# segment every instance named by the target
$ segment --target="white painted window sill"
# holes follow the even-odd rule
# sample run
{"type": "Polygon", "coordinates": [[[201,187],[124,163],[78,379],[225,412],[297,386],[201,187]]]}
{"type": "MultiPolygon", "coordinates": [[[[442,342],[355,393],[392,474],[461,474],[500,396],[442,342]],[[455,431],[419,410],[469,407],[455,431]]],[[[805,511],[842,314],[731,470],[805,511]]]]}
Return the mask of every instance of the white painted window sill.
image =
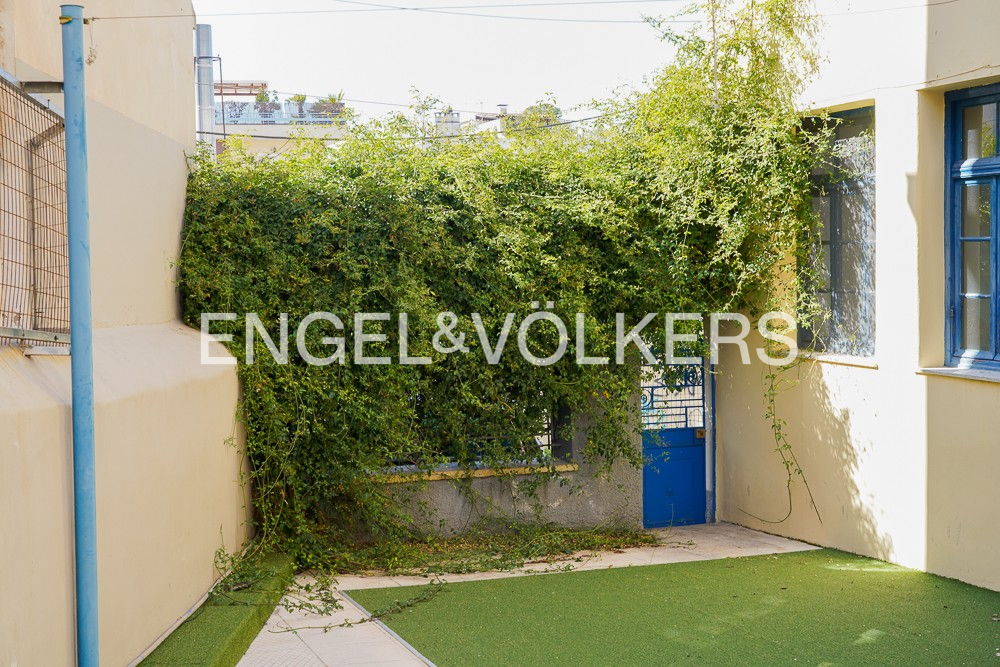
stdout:
{"type": "Polygon", "coordinates": [[[1000,383],[1000,370],[993,370],[969,368],[945,367],[920,368],[917,373],[923,375],[929,375],[976,381],[996,383],[1000,383]]]}
{"type": "Polygon", "coordinates": [[[841,354],[818,352],[801,352],[802,356],[806,359],[814,362],[873,369],[878,369],[878,363],[876,358],[872,357],[863,357],[841,354]]]}

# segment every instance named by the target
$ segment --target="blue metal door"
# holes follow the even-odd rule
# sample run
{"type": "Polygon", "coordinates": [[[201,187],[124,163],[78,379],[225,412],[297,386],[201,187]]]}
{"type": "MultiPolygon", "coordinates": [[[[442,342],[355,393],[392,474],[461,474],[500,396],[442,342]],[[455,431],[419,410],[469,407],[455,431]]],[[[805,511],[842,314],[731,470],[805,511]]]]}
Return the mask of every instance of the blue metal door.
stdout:
{"type": "Polygon", "coordinates": [[[642,386],[643,451],[645,462],[643,472],[643,520],[645,528],[704,523],[707,515],[706,488],[705,394],[703,368],[699,365],[673,367],[642,386]]]}

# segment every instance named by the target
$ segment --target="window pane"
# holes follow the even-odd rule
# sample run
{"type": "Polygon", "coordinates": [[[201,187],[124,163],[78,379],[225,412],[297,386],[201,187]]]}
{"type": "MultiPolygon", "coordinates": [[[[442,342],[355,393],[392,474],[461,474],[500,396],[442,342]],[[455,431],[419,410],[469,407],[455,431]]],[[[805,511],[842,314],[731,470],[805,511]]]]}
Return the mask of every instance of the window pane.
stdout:
{"type": "Polygon", "coordinates": [[[812,198],[812,205],[813,209],[817,214],[820,219],[820,235],[823,242],[829,242],[830,216],[831,205],[829,196],[817,196],[812,198]]]}
{"type": "Polygon", "coordinates": [[[798,343],[805,348],[811,346],[818,351],[828,351],[828,344],[832,314],[831,294],[827,293],[821,293],[815,295],[820,309],[820,313],[809,329],[803,328],[799,329],[798,343]]]}
{"type": "Polygon", "coordinates": [[[855,148],[861,151],[852,166],[855,170],[851,178],[841,183],[836,200],[835,225],[831,250],[833,277],[832,294],[833,317],[828,351],[862,357],[874,354],[875,323],[874,314],[875,213],[872,141],[869,133],[854,140],[859,142],[867,137],[868,145],[857,144],[855,148]]]}
{"type": "Polygon", "coordinates": [[[874,248],[867,244],[851,242],[842,244],[839,249],[839,284],[834,288],[838,291],[867,294],[874,294],[874,248]]]}
{"type": "Polygon", "coordinates": [[[991,157],[996,156],[996,136],[995,127],[996,105],[992,103],[967,108],[964,112],[964,159],[971,159],[991,157]]]}
{"type": "Polygon", "coordinates": [[[858,182],[871,178],[874,173],[874,110],[868,110],[844,119],[837,127],[834,145],[835,162],[842,171],[840,175],[849,182],[858,182]]]}
{"type": "Polygon", "coordinates": [[[871,183],[867,179],[845,183],[840,201],[839,210],[840,215],[838,236],[840,241],[845,242],[849,241],[860,242],[874,238],[874,189],[871,183]]]}
{"type": "Polygon", "coordinates": [[[964,189],[962,200],[962,237],[990,237],[991,199],[991,187],[989,183],[968,185],[964,189]]]}
{"type": "Polygon", "coordinates": [[[847,242],[838,246],[838,280],[833,292],[833,311],[832,334],[829,351],[862,356],[874,355],[874,248],[869,244],[847,242]]]}
{"type": "Polygon", "coordinates": [[[848,112],[837,117],[841,119],[836,128],[836,139],[841,140],[854,138],[871,132],[874,127],[874,108],[870,107],[853,112],[848,112]]]}
{"type": "Polygon", "coordinates": [[[813,331],[804,336],[807,340],[815,340],[817,349],[833,353],[866,356],[874,353],[875,320],[874,315],[875,193],[874,180],[875,152],[874,129],[874,108],[833,116],[839,119],[835,131],[833,171],[824,191],[813,199],[813,206],[823,225],[821,247],[814,250],[814,264],[821,279],[815,297],[829,317],[813,324],[813,331]]]}
{"type": "Polygon", "coordinates": [[[965,350],[986,351],[991,350],[990,321],[990,300],[983,299],[963,298],[963,328],[962,345],[965,350]]]}
{"type": "Polygon", "coordinates": [[[963,261],[963,271],[962,292],[969,294],[991,294],[991,270],[990,243],[985,241],[968,241],[962,243],[963,261]]]}
{"type": "Polygon", "coordinates": [[[824,292],[829,292],[831,288],[830,247],[828,243],[823,243],[819,250],[819,255],[816,259],[817,281],[817,290],[824,292]]]}
{"type": "Polygon", "coordinates": [[[817,273],[817,290],[822,291],[830,291],[830,250],[829,246],[831,218],[831,198],[825,195],[813,197],[812,202],[813,209],[820,219],[819,226],[820,243],[818,247],[814,247],[812,253],[813,268],[817,273]]]}

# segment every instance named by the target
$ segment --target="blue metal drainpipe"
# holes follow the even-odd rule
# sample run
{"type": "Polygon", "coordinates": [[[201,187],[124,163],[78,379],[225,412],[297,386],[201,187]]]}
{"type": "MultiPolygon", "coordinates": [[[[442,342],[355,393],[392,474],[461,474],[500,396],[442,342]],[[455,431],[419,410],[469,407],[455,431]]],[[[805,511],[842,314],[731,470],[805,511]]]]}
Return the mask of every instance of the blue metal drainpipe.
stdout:
{"type": "Polygon", "coordinates": [[[66,157],[66,188],[67,194],[71,345],[74,525],[75,531],[76,632],[77,664],[81,667],[96,667],[99,663],[98,640],[98,590],[96,532],[96,502],[91,291],[86,122],[83,43],[83,7],[78,5],[61,5],[66,157]]]}

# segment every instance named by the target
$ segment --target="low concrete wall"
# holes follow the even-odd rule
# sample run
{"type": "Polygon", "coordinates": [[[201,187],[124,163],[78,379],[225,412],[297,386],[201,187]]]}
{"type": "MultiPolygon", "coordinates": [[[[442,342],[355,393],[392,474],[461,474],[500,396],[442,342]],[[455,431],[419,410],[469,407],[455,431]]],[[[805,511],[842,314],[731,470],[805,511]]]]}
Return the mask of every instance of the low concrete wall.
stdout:
{"type": "Polygon", "coordinates": [[[535,478],[530,474],[498,474],[476,477],[468,476],[398,484],[398,493],[413,515],[419,531],[442,536],[460,534],[482,522],[492,519],[509,519],[526,522],[541,521],[571,528],[587,528],[599,526],[642,528],[642,471],[625,463],[616,463],[607,475],[598,475],[595,467],[584,464],[573,470],[561,471],[560,479],[544,481],[535,488],[535,478]]]}
{"type": "MultiPolygon", "coordinates": [[[[554,479],[540,479],[528,468],[508,468],[500,470],[438,471],[418,481],[398,483],[396,487],[397,496],[414,517],[415,528],[426,533],[444,536],[459,534],[492,519],[551,523],[570,528],[588,528],[602,526],[642,528],[643,470],[622,461],[616,461],[609,470],[601,472],[598,466],[586,462],[583,455],[589,432],[589,419],[580,418],[571,441],[567,443],[567,461],[555,467],[560,475],[554,479]]],[[[637,429],[629,438],[636,451],[642,451],[642,435],[637,429]]],[[[637,426],[640,419],[638,392],[634,398],[634,414],[637,426]]]]}

